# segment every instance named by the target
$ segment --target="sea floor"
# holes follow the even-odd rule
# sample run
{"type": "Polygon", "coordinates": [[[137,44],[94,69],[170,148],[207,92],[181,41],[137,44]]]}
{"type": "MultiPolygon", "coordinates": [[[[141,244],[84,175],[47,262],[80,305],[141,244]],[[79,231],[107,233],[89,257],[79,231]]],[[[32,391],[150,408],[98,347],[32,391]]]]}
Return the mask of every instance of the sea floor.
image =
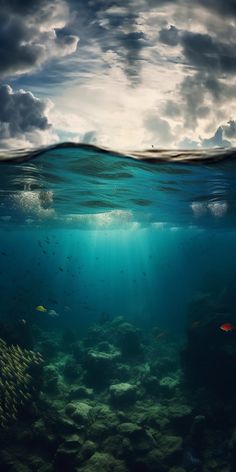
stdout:
{"type": "Polygon", "coordinates": [[[17,419],[10,418],[12,405],[8,406],[8,421],[2,425],[0,436],[1,445],[0,458],[0,472],[175,472],[234,472],[236,468],[236,430],[233,418],[236,409],[232,402],[225,402],[220,396],[214,395],[202,385],[188,380],[188,371],[183,360],[186,355],[186,340],[172,339],[156,329],[144,333],[121,317],[91,326],[83,339],[78,340],[73,332],[54,332],[36,330],[34,351],[40,351],[44,361],[31,373],[33,385],[29,399],[17,406],[17,419]]]}

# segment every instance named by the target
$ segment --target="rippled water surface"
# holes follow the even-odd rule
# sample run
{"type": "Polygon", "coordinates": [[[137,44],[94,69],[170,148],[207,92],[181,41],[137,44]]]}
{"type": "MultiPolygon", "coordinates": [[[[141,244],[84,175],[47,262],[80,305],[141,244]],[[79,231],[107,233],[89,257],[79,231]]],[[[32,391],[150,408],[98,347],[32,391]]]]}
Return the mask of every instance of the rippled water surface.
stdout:
{"type": "Polygon", "coordinates": [[[23,225],[31,224],[78,227],[109,226],[137,224],[142,225],[159,225],[163,223],[173,225],[198,225],[202,226],[217,225],[234,226],[236,218],[236,167],[234,150],[194,151],[190,152],[160,151],[133,152],[126,155],[93,147],[93,146],[65,144],[29,153],[1,154],[0,181],[1,202],[0,215],[2,222],[23,225]]]}

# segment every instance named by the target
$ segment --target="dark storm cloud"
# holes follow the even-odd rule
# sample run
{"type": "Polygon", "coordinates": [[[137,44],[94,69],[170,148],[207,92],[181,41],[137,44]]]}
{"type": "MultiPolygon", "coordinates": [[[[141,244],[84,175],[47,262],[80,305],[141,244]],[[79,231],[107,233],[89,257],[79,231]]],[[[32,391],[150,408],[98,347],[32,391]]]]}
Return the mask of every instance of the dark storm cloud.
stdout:
{"type": "Polygon", "coordinates": [[[65,3],[55,0],[48,2],[44,0],[24,1],[22,2],[15,0],[6,1],[2,0],[0,2],[0,76],[5,77],[9,75],[18,74],[30,71],[52,57],[59,56],[63,56],[72,52],[77,48],[78,37],[69,33],[60,34],[60,28],[56,27],[66,21],[67,11],[67,7],[65,3]]]}
{"type": "Polygon", "coordinates": [[[236,1],[234,0],[199,0],[200,5],[219,13],[224,16],[231,15],[236,15],[236,1]]]}
{"type": "Polygon", "coordinates": [[[127,33],[123,33],[117,36],[117,44],[116,51],[120,51],[120,46],[123,50],[123,58],[124,70],[133,85],[138,84],[139,80],[139,72],[140,68],[141,54],[142,49],[148,45],[145,35],[141,32],[131,32],[127,33]]]}
{"type": "Polygon", "coordinates": [[[229,43],[222,42],[216,38],[211,37],[209,34],[204,34],[188,32],[182,33],[180,42],[183,47],[183,52],[188,62],[198,68],[217,73],[236,73],[236,53],[235,42],[231,42],[229,37],[229,43]]]}
{"type": "MultiPolygon", "coordinates": [[[[183,32],[180,36],[180,43],[183,48],[183,52],[186,62],[195,72],[194,74],[185,78],[182,83],[181,88],[181,95],[183,102],[183,107],[185,118],[185,125],[193,129],[196,125],[199,118],[204,118],[210,112],[209,101],[214,105],[221,102],[226,93],[230,93],[230,89],[227,90],[228,86],[225,80],[229,76],[234,76],[236,72],[236,48],[235,42],[229,39],[228,43],[220,41],[219,39],[206,34],[183,32]],[[208,97],[208,108],[205,104],[208,97]]],[[[227,145],[224,139],[223,132],[219,129],[206,145],[210,143],[219,143],[223,146],[227,145]]]]}
{"type": "Polygon", "coordinates": [[[73,26],[73,31],[79,31],[79,35],[81,39],[81,45],[88,44],[95,40],[103,53],[110,51],[115,52],[120,62],[120,64],[132,85],[136,85],[139,81],[139,76],[142,58],[142,50],[149,45],[148,41],[144,33],[140,30],[138,21],[141,5],[135,3],[131,0],[124,2],[116,2],[108,0],[86,2],[79,0],[71,0],[71,9],[75,14],[73,26]]]}
{"type": "Polygon", "coordinates": [[[162,43],[172,46],[176,46],[179,42],[179,32],[177,28],[175,26],[171,25],[167,28],[163,28],[159,33],[159,38],[162,43]]]}
{"type": "Polygon", "coordinates": [[[2,85],[0,88],[0,101],[1,105],[0,110],[0,139],[6,139],[20,137],[25,134],[33,132],[37,130],[43,131],[48,130],[51,126],[45,114],[46,108],[46,104],[33,96],[30,92],[26,92],[22,90],[15,92],[7,85],[2,85]]]}
{"type": "Polygon", "coordinates": [[[214,74],[232,73],[236,73],[236,45],[234,40],[229,37],[227,42],[221,40],[214,36],[214,37],[209,34],[205,34],[176,29],[178,28],[172,25],[167,28],[163,28],[159,33],[159,39],[161,42],[171,46],[181,45],[186,64],[193,66],[198,70],[206,70],[209,74],[216,73],[214,74]]]}
{"type": "MultiPolygon", "coordinates": [[[[210,106],[222,102],[223,97],[232,95],[233,97],[234,92],[227,82],[226,77],[236,75],[236,47],[235,40],[229,35],[228,41],[222,41],[219,37],[208,34],[180,30],[173,26],[162,29],[159,33],[159,38],[161,42],[171,46],[179,45],[182,49],[182,61],[186,68],[189,68],[189,74],[185,76],[179,88],[180,96],[180,101],[178,105],[169,100],[164,110],[166,116],[177,116],[181,114],[184,118],[184,126],[193,130],[197,125],[199,119],[207,117],[210,112],[210,106]]],[[[222,134],[220,129],[216,131],[215,135],[205,144],[214,143],[220,143],[225,146],[224,134],[228,131],[222,127],[222,134]]]]}

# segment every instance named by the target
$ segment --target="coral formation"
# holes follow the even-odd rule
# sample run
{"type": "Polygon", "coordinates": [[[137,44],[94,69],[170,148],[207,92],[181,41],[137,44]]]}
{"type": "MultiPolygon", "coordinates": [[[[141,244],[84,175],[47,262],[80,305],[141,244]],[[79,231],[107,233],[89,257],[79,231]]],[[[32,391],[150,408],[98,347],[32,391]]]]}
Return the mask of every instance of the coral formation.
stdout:
{"type": "MultiPolygon", "coordinates": [[[[180,344],[164,340],[157,344],[148,336],[143,340],[139,331],[120,317],[90,328],[85,338],[80,340],[73,339],[73,346],[55,334],[53,345],[58,345],[53,354],[49,352],[43,375],[40,396],[37,400],[37,406],[28,410],[23,422],[19,421],[15,423],[0,454],[0,460],[3,470],[9,471],[66,472],[98,472],[195,472],[232,471],[236,465],[235,426],[232,420],[228,438],[219,433],[218,440],[212,424],[218,424],[215,404],[199,403],[200,390],[196,390],[196,395],[190,394],[178,355],[180,344]],[[127,331],[135,341],[129,354],[124,354],[122,339],[126,339],[127,331]],[[32,454],[28,450],[28,444],[31,444],[32,454]],[[227,469],[227,463],[233,467],[227,469]]],[[[24,350],[1,343],[1,349],[21,359],[21,368],[29,376],[28,367],[32,362],[41,362],[41,357],[24,350]],[[27,363],[22,359],[22,355],[28,358],[27,363]]],[[[220,414],[230,425],[230,417],[234,417],[233,411],[226,404],[224,413],[221,406],[220,414]]],[[[37,347],[49,345],[47,335],[40,331],[37,347]]]]}

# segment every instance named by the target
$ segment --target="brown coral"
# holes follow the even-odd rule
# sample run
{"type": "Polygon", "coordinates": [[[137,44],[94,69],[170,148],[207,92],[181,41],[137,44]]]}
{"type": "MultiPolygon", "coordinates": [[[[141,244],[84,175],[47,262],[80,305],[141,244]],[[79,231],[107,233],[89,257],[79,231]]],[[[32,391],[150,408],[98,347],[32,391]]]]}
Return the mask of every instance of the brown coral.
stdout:
{"type": "Polygon", "coordinates": [[[16,419],[19,408],[31,399],[32,376],[29,373],[29,368],[33,365],[41,364],[43,360],[40,354],[29,350],[20,348],[18,345],[14,345],[8,346],[5,341],[0,338],[0,427],[7,427],[10,422],[16,419]]]}

